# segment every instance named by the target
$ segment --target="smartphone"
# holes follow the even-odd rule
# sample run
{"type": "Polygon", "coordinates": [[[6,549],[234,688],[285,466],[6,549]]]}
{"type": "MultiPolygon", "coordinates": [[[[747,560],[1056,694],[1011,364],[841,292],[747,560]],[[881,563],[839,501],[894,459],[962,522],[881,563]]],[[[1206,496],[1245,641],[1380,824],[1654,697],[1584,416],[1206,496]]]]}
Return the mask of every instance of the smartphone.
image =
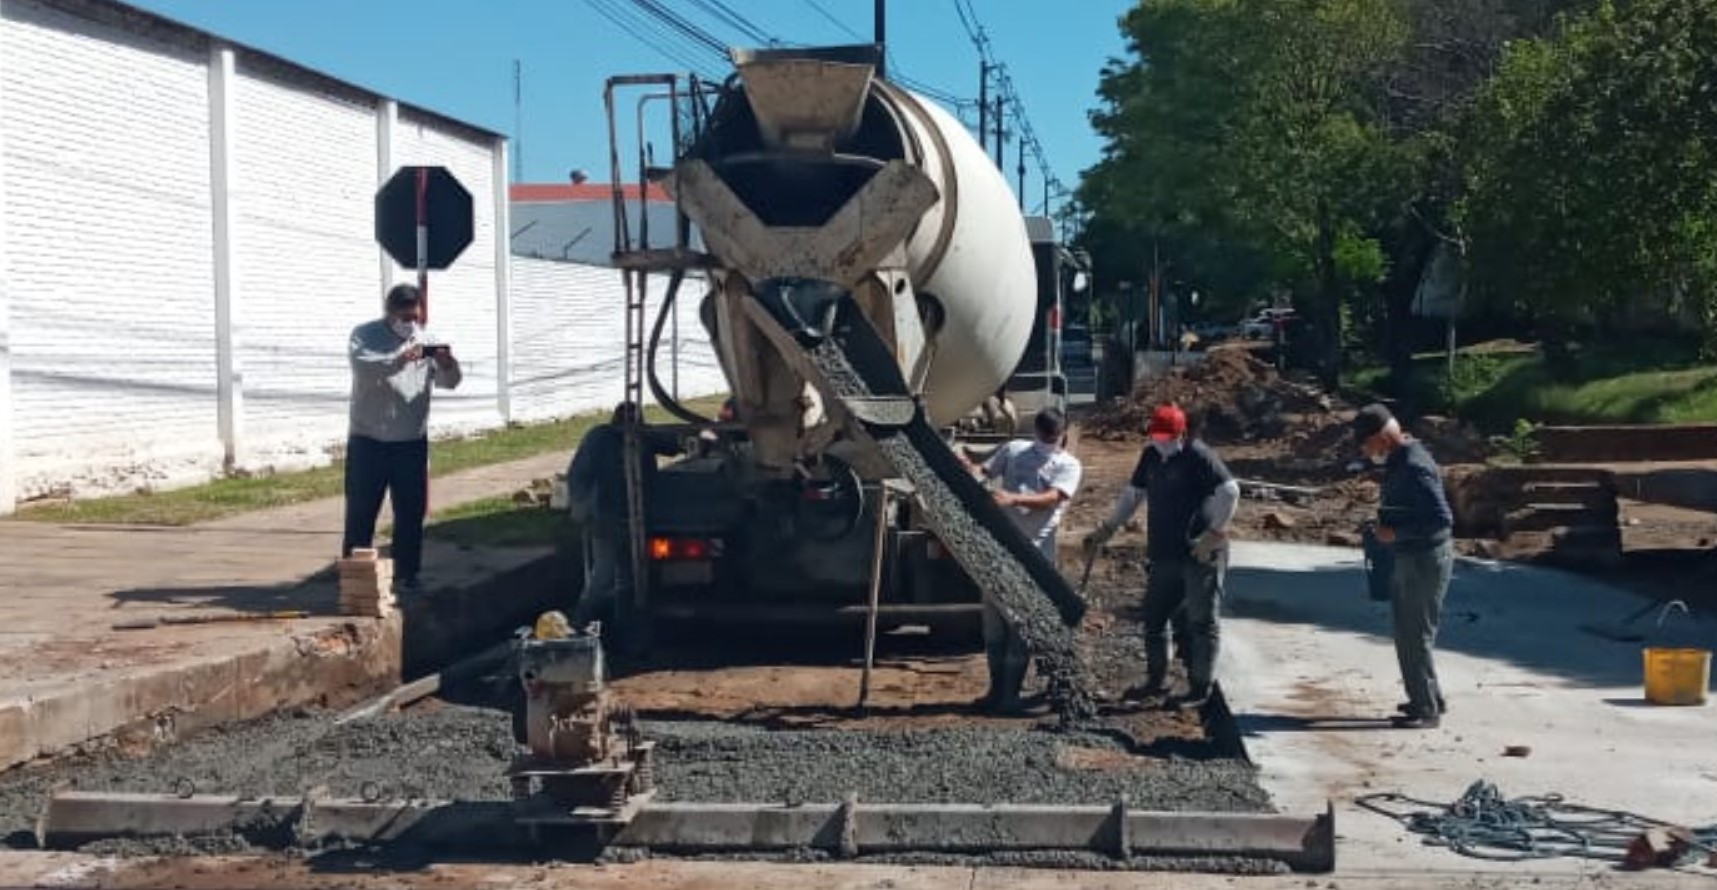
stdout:
{"type": "Polygon", "coordinates": [[[448,352],[449,346],[445,344],[426,344],[421,347],[424,358],[435,358],[444,353],[448,352]]]}

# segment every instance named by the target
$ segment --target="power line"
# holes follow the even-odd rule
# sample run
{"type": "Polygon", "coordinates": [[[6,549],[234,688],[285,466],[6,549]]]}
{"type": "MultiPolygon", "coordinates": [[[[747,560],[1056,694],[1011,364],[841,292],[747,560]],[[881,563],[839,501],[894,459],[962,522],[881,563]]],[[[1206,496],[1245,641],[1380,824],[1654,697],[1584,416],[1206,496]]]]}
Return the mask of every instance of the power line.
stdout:
{"type": "Polygon", "coordinates": [[[817,0],[804,0],[804,2],[823,17],[848,35],[858,40],[868,42],[868,38],[838,18],[817,0]]]}
{"type": "Polygon", "coordinates": [[[586,0],[587,5],[627,34],[664,57],[705,79],[714,79],[697,59],[701,54],[680,35],[664,32],[660,26],[648,20],[640,21],[628,13],[627,7],[621,5],[621,0],[586,0]]]}
{"type": "Polygon", "coordinates": [[[955,9],[963,27],[983,62],[995,72],[999,94],[1013,117],[1021,150],[1033,154],[1044,184],[1046,199],[1038,207],[1046,213],[1051,199],[1072,194],[1055,175],[1050,165],[1045,151],[1032,126],[1028,115],[1005,63],[997,61],[993,45],[971,0],[954,0],[955,9]]]}
{"type": "Polygon", "coordinates": [[[656,0],[632,0],[633,4],[646,13],[696,43],[700,44],[718,55],[725,55],[727,48],[726,44],[699,26],[691,22],[656,0]]]}
{"type": "Polygon", "coordinates": [[[746,17],[721,0],[691,0],[695,5],[714,17],[739,31],[749,39],[774,46],[778,41],[746,17]]]}

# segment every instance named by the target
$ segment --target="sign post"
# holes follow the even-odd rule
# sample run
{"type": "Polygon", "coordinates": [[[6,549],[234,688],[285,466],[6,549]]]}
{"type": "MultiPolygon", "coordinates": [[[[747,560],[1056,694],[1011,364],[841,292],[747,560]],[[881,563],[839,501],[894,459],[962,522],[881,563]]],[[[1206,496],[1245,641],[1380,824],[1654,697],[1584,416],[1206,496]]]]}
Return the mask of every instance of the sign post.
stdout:
{"type": "MultiPolygon", "coordinates": [[[[429,321],[428,275],[429,269],[444,270],[452,264],[474,238],[474,214],[472,196],[444,166],[406,166],[400,168],[378,191],[375,198],[375,236],[377,241],[398,265],[415,269],[420,296],[419,317],[423,325],[429,321]]],[[[427,511],[429,488],[426,471],[425,502],[427,511]]]]}

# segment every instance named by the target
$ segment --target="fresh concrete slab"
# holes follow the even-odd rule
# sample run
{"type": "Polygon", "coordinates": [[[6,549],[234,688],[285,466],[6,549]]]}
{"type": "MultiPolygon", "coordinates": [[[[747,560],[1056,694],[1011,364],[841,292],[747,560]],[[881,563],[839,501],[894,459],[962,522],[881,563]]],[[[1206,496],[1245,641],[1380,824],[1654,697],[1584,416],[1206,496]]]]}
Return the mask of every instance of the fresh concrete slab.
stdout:
{"type": "MultiPolygon", "coordinates": [[[[1453,801],[1476,779],[1494,781],[1506,797],[1559,793],[1578,804],[1626,810],[1694,826],[1717,823],[1717,707],[1660,707],[1644,701],[1642,644],[1616,642],[1582,631],[1582,624],[1617,622],[1640,608],[1643,599],[1589,579],[1549,569],[1462,559],[1446,600],[1436,662],[1451,712],[1436,731],[1394,730],[1385,720],[1404,697],[1389,629],[1388,604],[1368,601],[1359,551],[1250,542],[1236,544],[1225,613],[1221,680],[1248,748],[1278,806],[1296,812],[1333,798],[1337,805],[1338,873],[1496,873],[1500,866],[1424,845],[1397,823],[1354,806],[1354,797],[1375,792],[1395,792],[1433,801],[1453,801]],[[1530,746],[1525,758],[1502,755],[1508,746],[1530,746]]],[[[1592,861],[1556,860],[1504,866],[1507,873],[1537,877],[1613,875],[1610,865],[1592,861]]],[[[1664,624],[1664,633],[1679,642],[1717,643],[1717,626],[1674,614],[1664,624]]]]}

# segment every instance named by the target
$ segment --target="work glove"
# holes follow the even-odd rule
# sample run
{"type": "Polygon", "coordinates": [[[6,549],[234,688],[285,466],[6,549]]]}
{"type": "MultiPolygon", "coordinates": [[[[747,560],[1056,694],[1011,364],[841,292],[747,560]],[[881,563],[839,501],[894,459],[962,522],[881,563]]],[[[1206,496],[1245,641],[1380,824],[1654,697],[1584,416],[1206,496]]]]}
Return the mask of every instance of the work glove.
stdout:
{"type": "Polygon", "coordinates": [[[1104,520],[1082,540],[1082,547],[1086,555],[1094,554],[1116,534],[1118,527],[1108,520],[1104,520]]]}
{"type": "Polygon", "coordinates": [[[1214,530],[1207,530],[1192,541],[1192,555],[1199,562],[1206,565],[1211,565],[1215,564],[1220,553],[1227,543],[1226,536],[1214,530]]]}

